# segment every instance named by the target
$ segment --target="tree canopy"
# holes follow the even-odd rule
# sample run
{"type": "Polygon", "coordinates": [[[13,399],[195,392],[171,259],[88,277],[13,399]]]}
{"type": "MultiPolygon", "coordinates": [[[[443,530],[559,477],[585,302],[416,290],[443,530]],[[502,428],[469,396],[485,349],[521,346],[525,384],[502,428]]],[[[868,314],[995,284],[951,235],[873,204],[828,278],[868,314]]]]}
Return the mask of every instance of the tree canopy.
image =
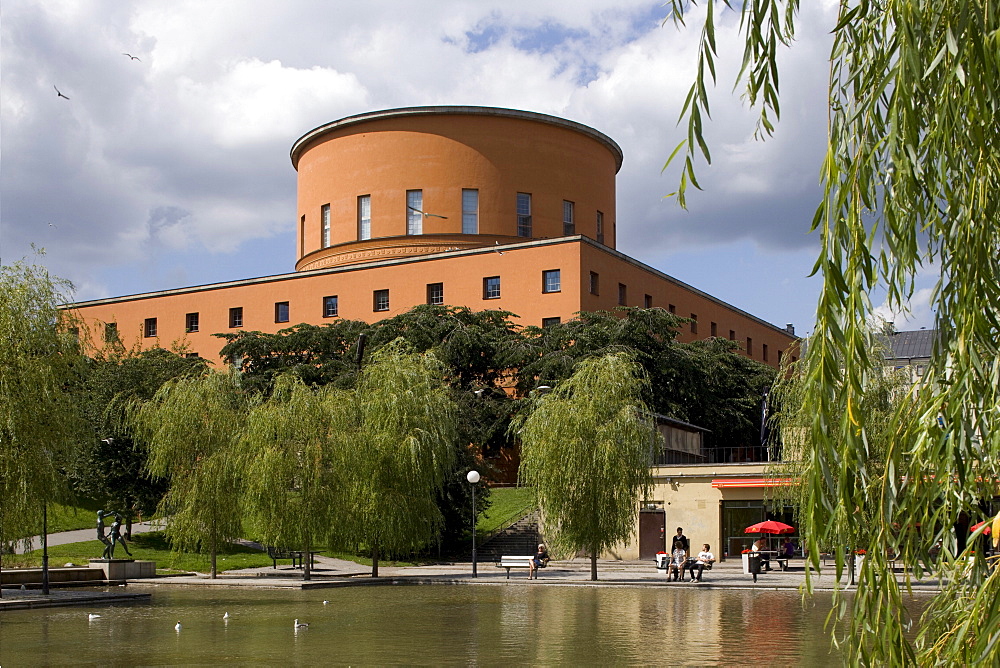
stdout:
{"type": "MultiPolygon", "coordinates": [[[[986,570],[978,553],[970,569],[955,532],[963,517],[984,519],[984,502],[997,496],[1000,477],[1000,431],[991,428],[1000,413],[1000,147],[1000,42],[1000,5],[990,0],[865,2],[839,2],[830,54],[827,152],[820,170],[824,192],[811,225],[822,245],[815,268],[823,277],[813,341],[803,360],[802,412],[810,416],[803,509],[815,531],[804,538],[815,562],[822,544],[843,544],[845,526],[875,518],[858,589],[850,604],[838,599],[838,615],[850,609],[849,662],[885,665],[920,663],[964,664],[1000,662],[1000,570],[986,570]],[[929,367],[910,401],[892,416],[884,475],[875,476],[869,466],[869,427],[859,415],[869,388],[868,378],[884,361],[872,352],[865,324],[872,314],[871,292],[884,289],[890,309],[905,311],[920,271],[939,275],[932,297],[938,335],[929,367]],[[915,641],[896,611],[927,547],[940,542],[944,561],[954,569],[923,617],[915,641]],[[890,552],[914,569],[902,583],[885,575],[890,552]]],[[[772,132],[780,110],[778,49],[793,42],[799,1],[749,0],[741,5],[745,50],[739,82],[751,104],[757,105],[763,134],[772,132]]],[[[716,57],[714,2],[708,1],[696,80],[684,105],[688,136],[673,155],[685,157],[679,200],[693,180],[696,155],[711,156],[702,134],[716,57]]],[[[682,22],[691,2],[670,0],[674,18],[682,22]]]]}

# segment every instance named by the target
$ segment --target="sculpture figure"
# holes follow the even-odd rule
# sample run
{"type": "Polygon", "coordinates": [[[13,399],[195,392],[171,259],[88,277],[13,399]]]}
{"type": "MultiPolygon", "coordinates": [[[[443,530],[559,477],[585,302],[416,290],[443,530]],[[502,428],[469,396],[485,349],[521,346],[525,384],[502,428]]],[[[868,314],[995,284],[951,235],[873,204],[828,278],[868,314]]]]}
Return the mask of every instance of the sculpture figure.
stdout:
{"type": "Polygon", "coordinates": [[[115,543],[120,543],[122,547],[129,556],[132,556],[128,549],[126,544],[120,532],[122,517],[117,511],[113,513],[115,520],[111,526],[110,535],[110,558],[114,558],[115,543]]]}
{"type": "Polygon", "coordinates": [[[108,538],[105,533],[104,517],[113,514],[109,512],[107,513],[103,510],[98,510],[97,515],[97,537],[105,546],[102,556],[102,558],[107,559],[112,558],[113,552],[113,543],[108,538]]]}

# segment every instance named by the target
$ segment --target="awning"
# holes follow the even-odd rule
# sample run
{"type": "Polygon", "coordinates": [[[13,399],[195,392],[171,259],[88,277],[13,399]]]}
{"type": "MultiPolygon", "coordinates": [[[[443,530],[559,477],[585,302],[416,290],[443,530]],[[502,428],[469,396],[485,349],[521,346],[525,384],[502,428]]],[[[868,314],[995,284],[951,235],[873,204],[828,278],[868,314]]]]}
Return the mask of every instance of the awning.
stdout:
{"type": "Polygon", "coordinates": [[[768,487],[787,486],[795,484],[793,478],[726,478],[712,480],[712,488],[759,488],[768,487]]]}

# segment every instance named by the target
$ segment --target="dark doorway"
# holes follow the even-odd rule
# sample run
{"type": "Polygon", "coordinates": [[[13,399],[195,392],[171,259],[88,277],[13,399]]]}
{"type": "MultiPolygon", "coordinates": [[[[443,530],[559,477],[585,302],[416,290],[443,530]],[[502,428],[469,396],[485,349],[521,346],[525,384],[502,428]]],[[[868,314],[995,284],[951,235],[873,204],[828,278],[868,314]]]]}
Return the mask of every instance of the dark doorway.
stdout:
{"type": "Polygon", "coordinates": [[[665,512],[661,510],[641,510],[639,516],[639,559],[655,559],[656,552],[665,551],[665,512]]]}

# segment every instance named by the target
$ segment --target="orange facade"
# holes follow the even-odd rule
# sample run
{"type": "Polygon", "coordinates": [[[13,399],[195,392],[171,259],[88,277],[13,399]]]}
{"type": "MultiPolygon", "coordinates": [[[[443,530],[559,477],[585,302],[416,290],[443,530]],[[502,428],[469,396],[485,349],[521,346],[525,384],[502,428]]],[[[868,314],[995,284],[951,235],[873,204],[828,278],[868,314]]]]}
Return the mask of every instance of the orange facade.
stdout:
{"type": "Polygon", "coordinates": [[[567,320],[580,310],[610,309],[618,305],[663,307],[698,322],[681,330],[681,341],[716,336],[738,340],[752,358],[774,365],[796,339],[790,334],[615,251],[615,176],[621,164],[621,151],[613,141],[588,127],[544,115],[509,110],[462,107],[426,107],[365,114],[325,125],[301,137],[292,148],[292,162],[298,171],[297,254],[296,273],[79,303],[74,305],[97,341],[112,322],[124,344],[148,347],[184,344],[187,350],[217,362],[222,340],[211,334],[247,330],[274,332],[297,323],[321,324],[341,317],[372,322],[429,302],[512,311],[523,324],[541,325],[551,318],[567,320]]]}

